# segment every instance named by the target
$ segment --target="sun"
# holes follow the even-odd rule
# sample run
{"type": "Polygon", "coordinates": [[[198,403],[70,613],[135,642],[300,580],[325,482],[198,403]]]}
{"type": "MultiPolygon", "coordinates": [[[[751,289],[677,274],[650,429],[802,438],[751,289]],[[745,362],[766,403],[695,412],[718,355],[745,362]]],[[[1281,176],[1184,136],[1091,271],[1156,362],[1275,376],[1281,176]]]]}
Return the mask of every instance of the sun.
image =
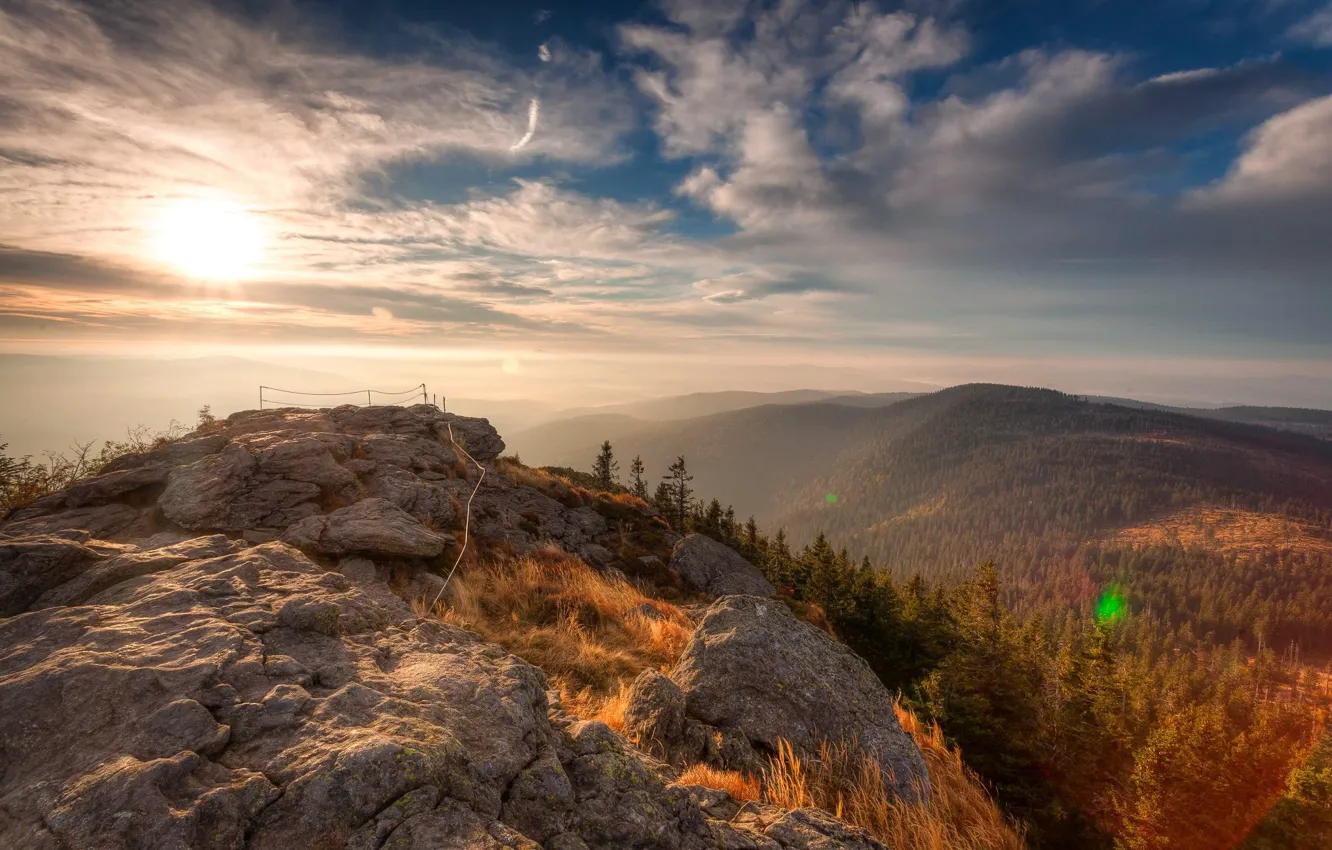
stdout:
{"type": "Polygon", "coordinates": [[[250,276],[262,258],[268,241],[267,234],[259,217],[239,205],[228,201],[196,199],[174,201],[154,225],[153,249],[159,259],[190,277],[219,281],[234,281],[250,276]]]}

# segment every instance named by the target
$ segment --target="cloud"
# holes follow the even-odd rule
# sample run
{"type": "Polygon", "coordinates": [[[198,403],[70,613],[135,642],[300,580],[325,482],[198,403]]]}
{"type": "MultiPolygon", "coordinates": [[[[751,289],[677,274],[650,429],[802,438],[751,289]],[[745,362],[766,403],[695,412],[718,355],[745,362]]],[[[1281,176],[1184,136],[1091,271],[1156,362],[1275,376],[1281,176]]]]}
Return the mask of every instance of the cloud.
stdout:
{"type": "Polygon", "coordinates": [[[1332,249],[1319,227],[1330,215],[1326,75],[1277,56],[1162,72],[1151,56],[1043,45],[992,60],[989,34],[966,29],[966,7],[927,0],[886,13],[865,2],[666,2],[617,29],[613,58],[542,35],[536,58],[417,28],[393,58],[356,52],[296,16],[245,18],[234,4],[32,0],[0,10],[0,234],[0,324],[17,334],[175,335],[204,321],[219,334],[347,340],[419,339],[423,345],[483,344],[488,337],[623,351],[686,338],[711,351],[737,339],[797,352],[940,348],[1168,344],[1175,327],[1227,344],[1260,332],[1291,346],[1319,346],[1315,318],[1332,310],[1324,282],[1332,249]],[[266,249],[251,278],[235,286],[192,287],[165,270],[152,249],[155,223],[172,203],[188,198],[231,205],[264,228],[266,249]],[[1264,295],[1236,282],[1262,279],[1264,295]],[[667,173],[673,194],[653,194],[667,173]]]}
{"type": "Polygon", "coordinates": [[[829,101],[859,105],[871,120],[897,113],[904,97],[899,84],[907,73],[921,69],[947,66],[961,57],[966,35],[904,13],[881,14],[859,4],[836,2],[823,4],[783,3],[746,17],[747,4],[675,0],[664,7],[674,26],[625,25],[619,31],[625,49],[654,58],[656,66],[638,68],[635,78],[639,88],[659,105],[655,125],[669,156],[683,156],[727,148],[742,135],[753,114],[783,109],[799,112],[814,100],[816,84],[825,82],[829,101]]]}
{"type": "Polygon", "coordinates": [[[1246,148],[1219,185],[1199,192],[1200,200],[1225,203],[1332,197],[1332,96],[1310,100],[1263,123],[1249,135],[1246,148]]]}
{"type": "Polygon", "coordinates": [[[417,60],[384,60],[314,44],[272,22],[252,23],[201,2],[88,4],[59,0],[36,0],[0,10],[0,52],[5,85],[0,97],[0,228],[10,240],[34,249],[80,251],[131,259],[146,253],[147,227],[165,199],[203,194],[225,198],[269,218],[272,229],[281,229],[288,210],[311,220],[362,200],[363,177],[396,162],[464,155],[502,162],[513,155],[515,139],[526,138],[520,153],[569,162],[606,163],[620,157],[620,137],[633,120],[627,102],[592,54],[569,51],[543,69],[542,96],[546,108],[539,136],[534,134],[534,80],[501,58],[465,43],[425,44],[417,60]]]}
{"type": "Polygon", "coordinates": [[[1292,27],[1288,34],[1292,40],[1309,44],[1319,47],[1332,47],[1332,5],[1315,12],[1292,27]]]}
{"type": "Polygon", "coordinates": [[[528,114],[528,124],[526,133],[510,148],[510,152],[515,152],[525,147],[532,139],[536,132],[538,124],[540,111],[540,100],[533,97],[529,103],[528,114]]]}

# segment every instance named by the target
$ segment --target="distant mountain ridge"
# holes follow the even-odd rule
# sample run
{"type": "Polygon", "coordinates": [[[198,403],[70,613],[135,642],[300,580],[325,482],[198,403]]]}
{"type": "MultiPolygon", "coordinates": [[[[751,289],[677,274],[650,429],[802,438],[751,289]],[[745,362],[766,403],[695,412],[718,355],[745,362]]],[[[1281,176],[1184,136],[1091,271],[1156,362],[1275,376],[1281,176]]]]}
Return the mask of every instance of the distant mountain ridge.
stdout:
{"type": "Polygon", "coordinates": [[[981,560],[998,560],[1025,604],[1067,603],[1093,584],[1136,572],[1160,594],[1216,597],[1210,614],[1192,603],[1201,624],[1225,632],[1260,617],[1247,600],[1261,583],[1286,636],[1332,649],[1332,618],[1319,611],[1332,583],[1332,440],[1240,420],[1271,416],[1274,409],[1241,408],[1189,412],[1091,401],[1050,390],[970,384],[873,408],[846,406],[833,399],[808,404],[771,405],[657,424],[627,417],[581,418],[517,434],[511,442],[527,462],[587,468],[603,438],[611,440],[624,471],[632,457],[642,454],[652,486],[678,454],[685,457],[699,495],[733,505],[741,518],[753,514],[770,532],[783,527],[795,546],[822,534],[904,577],[918,571],[936,580],[960,578],[981,560]],[[1225,528],[1207,532],[1208,517],[1224,517],[1225,528]],[[1233,541],[1244,533],[1258,536],[1241,547],[1233,541]],[[1283,576],[1281,593],[1270,590],[1274,575],[1283,576]]]}

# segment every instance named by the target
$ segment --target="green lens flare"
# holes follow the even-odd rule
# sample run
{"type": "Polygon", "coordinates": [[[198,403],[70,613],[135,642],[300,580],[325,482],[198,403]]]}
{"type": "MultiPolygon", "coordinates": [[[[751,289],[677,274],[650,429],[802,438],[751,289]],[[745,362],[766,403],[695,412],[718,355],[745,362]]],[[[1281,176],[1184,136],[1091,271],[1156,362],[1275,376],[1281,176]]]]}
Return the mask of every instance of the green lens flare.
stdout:
{"type": "Polygon", "coordinates": [[[1122,587],[1117,584],[1112,584],[1105,591],[1096,604],[1095,615],[1097,621],[1103,623],[1114,623],[1124,618],[1128,612],[1127,598],[1122,587]]]}
{"type": "Polygon", "coordinates": [[[825,501],[829,504],[834,504],[838,501],[838,496],[833,493],[827,493],[825,496],[825,501]]]}

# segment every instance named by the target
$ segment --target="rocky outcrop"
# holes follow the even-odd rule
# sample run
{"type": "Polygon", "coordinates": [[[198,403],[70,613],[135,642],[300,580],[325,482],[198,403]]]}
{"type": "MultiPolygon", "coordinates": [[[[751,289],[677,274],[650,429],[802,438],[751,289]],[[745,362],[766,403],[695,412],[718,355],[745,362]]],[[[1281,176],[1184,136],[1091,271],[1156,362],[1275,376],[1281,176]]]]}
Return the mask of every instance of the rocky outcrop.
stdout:
{"type": "Polygon", "coordinates": [[[815,751],[822,739],[853,742],[878,760],[896,793],[914,802],[929,793],[928,776],[919,748],[897,722],[890,694],[863,660],[810,624],[797,620],[783,604],[767,598],[734,596],[719,599],[708,608],[669,678],[654,672],[642,673],[631,691],[626,720],[628,734],[678,764],[702,760],[725,767],[752,771],[761,754],[774,752],[783,738],[804,753],[815,751]]]}
{"type": "Polygon", "coordinates": [[[384,498],[368,498],[324,516],[309,517],[289,527],[283,536],[283,540],[300,548],[331,555],[362,552],[418,557],[433,557],[441,554],[452,541],[451,537],[431,531],[405,511],[384,498]]]}
{"type": "Polygon", "coordinates": [[[723,544],[701,534],[689,534],[675,544],[669,566],[691,584],[713,598],[730,595],[774,596],[776,591],[757,568],[736,552],[723,544]]]}
{"type": "MultiPolygon", "coordinates": [[[[469,542],[516,552],[554,542],[614,575],[619,541],[601,514],[570,496],[564,502],[508,478],[489,465],[483,478],[457,448],[485,465],[505,448],[489,423],[420,407],[252,411],[231,416],[218,431],[118,459],[101,475],[48,497],[0,521],[0,848],[263,848],[604,850],[733,848],[879,850],[866,834],[818,812],[738,804],[721,791],[671,784],[676,772],[599,722],[581,721],[562,712],[542,672],[465,630],[416,615],[409,602],[433,600],[444,588],[440,568],[473,496],[469,542]]],[[[711,726],[688,714],[692,692],[658,673],[630,709],[639,726],[664,729],[684,747],[693,745],[715,763],[740,764],[760,756],[741,730],[711,726]]],[[[661,611],[643,604],[629,616],[659,620],[661,611]]]]}
{"type": "MultiPolygon", "coordinates": [[[[181,546],[130,554],[153,570],[95,590],[102,583],[83,584],[76,606],[53,605],[0,621],[0,847],[55,848],[525,848],[529,850],[619,850],[623,848],[878,848],[865,834],[817,813],[758,810],[730,822],[737,808],[712,792],[669,785],[668,772],[601,723],[577,721],[549,704],[544,674],[466,631],[434,621],[404,619],[361,587],[376,580],[373,564],[344,558],[345,574],[328,571],[286,544],[272,543],[192,560],[181,546]]],[[[217,536],[190,542],[200,557],[234,544],[217,536]]]]}
{"type": "MultiPolygon", "coordinates": [[[[142,544],[163,533],[180,539],[219,532],[254,543],[284,538],[321,557],[356,553],[385,558],[433,558],[445,550],[462,524],[462,507],[471,497],[479,472],[459,449],[483,465],[504,451],[504,442],[485,419],[456,416],[427,404],[408,407],[342,407],[316,411],[290,409],[251,411],[231,415],[216,431],[113,460],[104,473],[40,500],[0,521],[0,535],[31,537],[81,529],[97,539],[142,544]]],[[[590,507],[569,507],[528,486],[518,484],[489,469],[473,499],[472,530],[476,537],[525,551],[549,540],[573,552],[581,549],[607,562],[615,557],[601,544],[610,542],[607,520],[590,507]]]]}

